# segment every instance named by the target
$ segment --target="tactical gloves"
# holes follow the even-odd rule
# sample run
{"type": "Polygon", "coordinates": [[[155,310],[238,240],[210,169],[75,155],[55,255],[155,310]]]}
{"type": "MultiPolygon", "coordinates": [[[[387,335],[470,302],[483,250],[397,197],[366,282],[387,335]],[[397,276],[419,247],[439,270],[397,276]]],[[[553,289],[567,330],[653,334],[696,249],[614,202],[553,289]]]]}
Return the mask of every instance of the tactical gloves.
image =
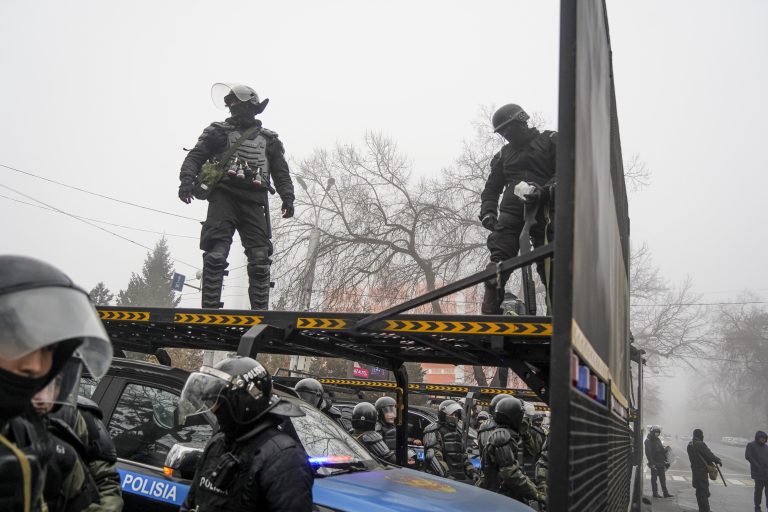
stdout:
{"type": "Polygon", "coordinates": [[[178,195],[181,201],[187,204],[191,203],[193,196],[194,185],[194,181],[190,178],[184,178],[181,182],[179,189],[178,195]]]}
{"type": "Polygon", "coordinates": [[[294,207],[292,202],[284,201],[283,201],[281,209],[282,213],[282,218],[289,218],[293,217],[294,213],[294,207]]]}
{"type": "Polygon", "coordinates": [[[497,223],[497,215],[491,212],[484,215],[480,217],[481,223],[484,228],[490,231],[494,230],[497,223]]]}

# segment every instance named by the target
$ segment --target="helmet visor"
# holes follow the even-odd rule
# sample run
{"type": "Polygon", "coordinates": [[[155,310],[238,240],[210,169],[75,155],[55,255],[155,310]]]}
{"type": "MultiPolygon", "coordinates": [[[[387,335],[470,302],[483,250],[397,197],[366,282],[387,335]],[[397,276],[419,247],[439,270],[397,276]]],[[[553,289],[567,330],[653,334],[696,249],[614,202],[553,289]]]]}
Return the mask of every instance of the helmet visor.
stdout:
{"type": "Polygon", "coordinates": [[[259,98],[255,91],[249,87],[242,84],[230,83],[217,83],[212,86],[211,95],[214,105],[221,110],[227,110],[232,104],[234,99],[244,102],[252,101],[255,105],[259,103],[259,98]],[[235,98],[227,98],[231,95],[235,98]]]}
{"type": "Polygon", "coordinates": [[[76,339],[82,341],[76,352],[94,377],[101,378],[109,367],[112,356],[112,347],[104,327],[86,294],[73,288],[59,287],[44,287],[15,292],[0,296],[0,357],[11,360],[18,359],[40,349],[54,345],[62,341],[76,339]]]}
{"type": "Polygon", "coordinates": [[[81,372],[81,362],[79,358],[75,357],[71,357],[59,372],[48,385],[36,394],[32,399],[33,406],[38,413],[43,414],[49,413],[63,406],[71,407],[73,411],[76,406],[81,372]]]}
{"type": "Polygon", "coordinates": [[[188,378],[182,391],[178,406],[179,414],[179,424],[185,424],[187,418],[194,415],[203,413],[213,409],[220,397],[223,391],[229,387],[230,381],[227,374],[216,369],[204,366],[197,372],[192,373],[188,378]]]}
{"type": "Polygon", "coordinates": [[[302,389],[300,390],[296,390],[296,392],[303,401],[310,404],[315,407],[319,407],[321,403],[322,398],[322,394],[317,392],[306,389],[302,389]]]}

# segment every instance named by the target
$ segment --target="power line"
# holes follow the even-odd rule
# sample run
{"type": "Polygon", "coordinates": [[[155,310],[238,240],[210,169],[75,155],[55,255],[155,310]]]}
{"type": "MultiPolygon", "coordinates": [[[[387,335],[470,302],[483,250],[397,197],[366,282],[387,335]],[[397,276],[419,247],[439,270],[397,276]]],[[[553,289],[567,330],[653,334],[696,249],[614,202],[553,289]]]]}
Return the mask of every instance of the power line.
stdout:
{"type": "Polygon", "coordinates": [[[22,174],[52,183],[56,184],[63,187],[75,190],[123,204],[163,214],[185,219],[200,222],[200,220],[171,212],[165,211],[134,203],[109,196],[64,183],[13,167],[0,163],[0,167],[22,174]]]}
{"type": "MultiPolygon", "coordinates": [[[[198,236],[192,236],[161,232],[140,228],[118,224],[98,219],[80,216],[73,215],[71,215],[81,219],[88,220],[99,223],[132,230],[149,233],[157,234],[165,236],[194,239],[198,239],[198,236]]],[[[22,204],[48,211],[55,213],[62,213],[54,209],[27,202],[0,194],[0,198],[2,198],[22,204]]]]}
{"type": "Polygon", "coordinates": [[[738,302],[725,302],[703,303],[698,302],[682,303],[650,304],[630,304],[631,307],[660,307],[683,306],[708,306],[731,305],[739,305],[762,304],[768,304],[768,301],[742,301],[738,302]]]}
{"type": "MultiPolygon", "coordinates": [[[[147,246],[107,229],[94,223],[62,210],[51,205],[19,191],[9,186],[0,183],[0,187],[4,188],[21,196],[41,204],[51,209],[68,216],[93,227],[126,241],[143,248],[152,251],[153,249],[147,246]]],[[[175,258],[170,257],[172,260],[200,271],[200,268],[175,258]]]]}

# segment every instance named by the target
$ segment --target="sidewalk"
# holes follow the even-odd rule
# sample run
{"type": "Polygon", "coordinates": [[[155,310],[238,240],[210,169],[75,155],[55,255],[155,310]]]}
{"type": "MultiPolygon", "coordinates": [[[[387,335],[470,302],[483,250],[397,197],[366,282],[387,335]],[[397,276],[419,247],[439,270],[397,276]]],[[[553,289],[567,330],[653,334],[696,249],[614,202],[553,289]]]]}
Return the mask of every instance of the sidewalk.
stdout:
{"type": "MultiPolygon", "coordinates": [[[[753,510],[753,486],[733,486],[729,484],[728,488],[721,485],[710,485],[710,492],[711,496],[709,500],[712,512],[744,512],[753,510]]],[[[691,487],[690,482],[668,481],[668,489],[675,496],[671,498],[649,498],[653,505],[652,512],[697,512],[698,508],[695,495],[695,489],[691,487]]],[[[650,492],[650,486],[646,486],[646,493],[650,492]]]]}

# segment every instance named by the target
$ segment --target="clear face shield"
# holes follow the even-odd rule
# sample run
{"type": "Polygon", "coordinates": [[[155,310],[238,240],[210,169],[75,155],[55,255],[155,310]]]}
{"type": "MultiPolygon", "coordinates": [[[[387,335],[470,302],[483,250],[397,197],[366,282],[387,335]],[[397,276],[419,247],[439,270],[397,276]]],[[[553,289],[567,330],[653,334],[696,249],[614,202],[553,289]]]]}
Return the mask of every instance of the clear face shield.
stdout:
{"type": "Polygon", "coordinates": [[[461,405],[457,404],[451,404],[446,407],[444,411],[446,416],[446,422],[451,425],[458,425],[461,418],[462,410],[461,405]]]}
{"type": "Polygon", "coordinates": [[[238,102],[251,102],[255,104],[259,104],[259,98],[256,92],[251,88],[243,84],[229,83],[217,83],[212,86],[211,93],[212,100],[215,106],[221,110],[228,110],[234,104],[238,102]]]}
{"type": "Polygon", "coordinates": [[[82,341],[78,348],[77,353],[94,378],[101,378],[106,372],[111,362],[112,354],[112,347],[104,327],[88,297],[84,292],[73,288],[63,287],[41,287],[0,295],[0,357],[10,360],[19,359],[41,349],[53,346],[62,341],[76,339],[82,341]]]}
{"type": "Polygon", "coordinates": [[[190,416],[201,414],[207,411],[213,411],[223,392],[230,388],[232,376],[224,372],[211,367],[204,366],[190,375],[182,391],[178,407],[179,423],[183,425],[190,416]]]}
{"type": "Polygon", "coordinates": [[[45,387],[36,394],[31,400],[33,407],[38,414],[45,415],[58,410],[63,407],[69,408],[73,412],[77,405],[77,399],[82,368],[81,360],[77,357],[71,357],[54,379],[45,387]]]}
{"type": "Polygon", "coordinates": [[[381,408],[381,413],[384,419],[385,423],[390,424],[394,424],[396,417],[396,409],[394,405],[388,405],[390,406],[385,406],[381,408]]]}
{"type": "Polygon", "coordinates": [[[305,390],[297,390],[296,392],[303,401],[319,409],[323,402],[321,393],[317,393],[309,390],[303,389],[305,390]]]}

